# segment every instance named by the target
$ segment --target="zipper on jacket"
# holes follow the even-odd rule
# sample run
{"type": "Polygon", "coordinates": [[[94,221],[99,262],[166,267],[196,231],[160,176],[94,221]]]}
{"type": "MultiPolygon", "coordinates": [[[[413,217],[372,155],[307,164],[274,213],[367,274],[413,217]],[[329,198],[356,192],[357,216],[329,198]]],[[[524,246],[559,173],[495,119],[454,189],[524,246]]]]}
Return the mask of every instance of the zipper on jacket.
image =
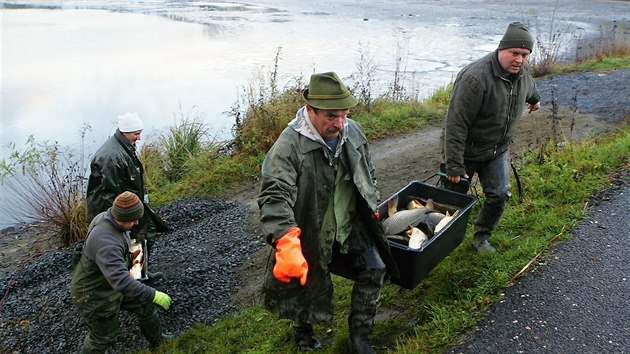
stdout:
{"type": "MultiPolygon", "coordinates": [[[[511,118],[511,114],[513,110],[512,107],[513,103],[514,85],[511,80],[501,77],[501,79],[507,82],[510,86],[509,97],[508,106],[508,110],[506,118],[506,122],[503,134],[500,140],[500,141],[504,139],[506,137],[509,127],[511,118]]],[[[496,151],[496,145],[495,147],[495,153],[496,151]]]]}

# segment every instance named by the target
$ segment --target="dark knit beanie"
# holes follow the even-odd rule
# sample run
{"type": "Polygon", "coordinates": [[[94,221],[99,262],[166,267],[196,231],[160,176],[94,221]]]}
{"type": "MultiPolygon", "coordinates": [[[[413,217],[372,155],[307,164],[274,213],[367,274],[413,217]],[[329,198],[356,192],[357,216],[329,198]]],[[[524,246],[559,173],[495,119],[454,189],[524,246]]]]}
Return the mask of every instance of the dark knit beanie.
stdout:
{"type": "Polygon", "coordinates": [[[126,191],[116,197],[114,201],[113,205],[111,209],[111,213],[115,220],[124,222],[128,222],[140,219],[144,213],[144,207],[137,195],[131,192],[126,191]]]}
{"type": "Polygon", "coordinates": [[[510,48],[524,48],[529,49],[532,53],[534,43],[533,39],[530,33],[528,28],[523,24],[519,22],[510,23],[502,39],[499,44],[498,49],[500,50],[510,48]]]}

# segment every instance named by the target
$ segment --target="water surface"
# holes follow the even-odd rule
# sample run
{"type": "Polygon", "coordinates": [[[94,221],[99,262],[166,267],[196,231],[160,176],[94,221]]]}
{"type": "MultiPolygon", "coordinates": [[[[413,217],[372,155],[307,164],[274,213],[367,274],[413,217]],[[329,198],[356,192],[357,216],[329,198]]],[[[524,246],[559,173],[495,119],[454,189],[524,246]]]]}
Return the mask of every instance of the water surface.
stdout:
{"type": "MultiPolygon", "coordinates": [[[[161,131],[183,116],[199,116],[219,140],[231,138],[232,118],[226,114],[234,104],[238,93],[259,75],[271,71],[275,54],[281,47],[279,69],[281,85],[314,72],[333,71],[346,78],[356,73],[360,49],[367,51],[376,66],[377,94],[383,94],[393,79],[397,59],[401,59],[398,70],[406,72],[405,87],[422,98],[449,82],[463,66],[495,49],[509,21],[521,21],[529,24],[536,37],[544,40],[550,32],[561,31],[569,43],[573,37],[597,33],[599,24],[630,14],[630,2],[600,1],[536,1],[527,3],[511,1],[418,0],[363,1],[355,0],[324,1],[258,0],[243,2],[204,1],[34,1],[0,1],[2,78],[0,142],[4,158],[10,154],[9,141],[21,146],[29,135],[83,150],[87,159],[115,129],[116,115],[137,111],[146,123],[144,139],[155,139],[161,131]],[[85,125],[90,127],[82,145],[79,132],[85,125]]],[[[1,192],[0,204],[7,203],[6,192],[1,192]]]]}

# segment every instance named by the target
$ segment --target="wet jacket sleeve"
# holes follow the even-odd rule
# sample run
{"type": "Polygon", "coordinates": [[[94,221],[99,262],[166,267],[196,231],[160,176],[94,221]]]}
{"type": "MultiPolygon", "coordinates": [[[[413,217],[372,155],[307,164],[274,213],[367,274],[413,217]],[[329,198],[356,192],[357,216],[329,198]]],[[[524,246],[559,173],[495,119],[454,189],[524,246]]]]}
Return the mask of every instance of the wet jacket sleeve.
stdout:
{"type": "Polygon", "coordinates": [[[132,277],[129,272],[125,255],[129,252],[125,242],[118,237],[107,232],[101,233],[97,226],[92,232],[99,236],[93,239],[84,251],[86,255],[96,263],[104,277],[112,288],[127,297],[138,298],[148,302],[152,301],[155,293],[154,289],[145,285],[132,277]]]}
{"type": "Polygon", "coordinates": [[[483,93],[484,91],[482,86],[477,79],[471,76],[466,75],[458,77],[454,85],[447,113],[445,125],[445,131],[444,150],[447,175],[458,176],[465,174],[464,155],[469,128],[474,121],[484,100],[483,93]]]}
{"type": "Polygon", "coordinates": [[[286,129],[268,152],[261,169],[261,187],[257,202],[260,208],[261,222],[261,227],[268,243],[274,245],[276,240],[280,237],[292,226],[297,226],[293,209],[296,202],[298,193],[297,180],[300,166],[298,156],[300,150],[295,140],[288,139],[286,129]]]}

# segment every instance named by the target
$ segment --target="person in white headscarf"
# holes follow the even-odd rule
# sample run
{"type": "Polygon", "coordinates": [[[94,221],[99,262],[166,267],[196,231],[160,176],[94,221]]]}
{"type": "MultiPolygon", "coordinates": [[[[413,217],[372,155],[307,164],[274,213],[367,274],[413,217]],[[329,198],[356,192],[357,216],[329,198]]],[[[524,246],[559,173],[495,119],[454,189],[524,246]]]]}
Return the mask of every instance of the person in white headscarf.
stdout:
{"type": "MultiPolygon", "coordinates": [[[[140,140],[144,125],[138,114],[134,112],[118,116],[118,129],[97,151],[91,161],[87,190],[87,201],[88,217],[90,221],[96,216],[111,207],[115,198],[123,192],[129,191],[137,195],[143,203],[148,203],[148,196],[144,179],[144,168],[136,153],[136,143],[140,140]]],[[[149,250],[154,240],[155,228],[146,212],[135,227],[131,229],[132,238],[142,241],[146,238],[149,250]]],[[[158,272],[149,272],[149,278],[157,278],[163,275],[158,272]]]]}

